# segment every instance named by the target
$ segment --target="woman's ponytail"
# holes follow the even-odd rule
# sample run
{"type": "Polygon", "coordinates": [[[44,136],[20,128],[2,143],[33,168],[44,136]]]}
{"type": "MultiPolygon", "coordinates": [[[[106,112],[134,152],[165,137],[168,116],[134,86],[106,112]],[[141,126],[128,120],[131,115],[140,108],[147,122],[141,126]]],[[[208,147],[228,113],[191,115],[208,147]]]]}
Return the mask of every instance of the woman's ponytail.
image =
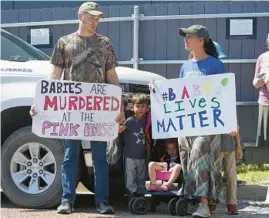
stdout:
{"type": "Polygon", "coordinates": [[[218,59],[218,54],[215,46],[212,40],[213,39],[209,39],[209,40],[208,42],[204,42],[204,49],[207,54],[214,57],[218,59]]]}

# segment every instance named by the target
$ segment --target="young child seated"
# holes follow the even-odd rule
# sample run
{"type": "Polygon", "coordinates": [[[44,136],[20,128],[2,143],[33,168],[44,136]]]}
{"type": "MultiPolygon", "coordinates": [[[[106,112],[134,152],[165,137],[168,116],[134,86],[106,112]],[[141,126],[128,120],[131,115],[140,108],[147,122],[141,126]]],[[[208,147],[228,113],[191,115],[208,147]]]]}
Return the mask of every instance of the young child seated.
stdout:
{"type": "Polygon", "coordinates": [[[150,186],[148,187],[148,191],[158,191],[156,190],[165,191],[169,191],[171,188],[173,184],[179,177],[181,169],[180,161],[179,156],[177,140],[175,139],[167,139],[165,143],[166,153],[160,160],[160,162],[150,162],[148,166],[150,182],[150,186]],[[171,175],[168,181],[163,183],[160,187],[157,186],[156,181],[156,171],[166,171],[166,170],[171,172],[171,175]]]}

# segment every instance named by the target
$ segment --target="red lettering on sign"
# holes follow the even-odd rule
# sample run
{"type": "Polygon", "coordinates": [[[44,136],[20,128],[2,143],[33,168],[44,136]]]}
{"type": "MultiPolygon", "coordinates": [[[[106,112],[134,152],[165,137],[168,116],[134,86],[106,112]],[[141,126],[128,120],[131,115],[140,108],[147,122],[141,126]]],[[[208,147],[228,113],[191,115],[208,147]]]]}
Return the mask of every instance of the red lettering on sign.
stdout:
{"type": "Polygon", "coordinates": [[[93,105],[94,103],[94,108],[92,109],[97,110],[101,110],[101,108],[100,104],[103,100],[103,97],[101,96],[94,96],[94,101],[93,105]]]}
{"type": "Polygon", "coordinates": [[[84,98],[80,96],[79,99],[79,110],[83,109],[85,106],[86,105],[85,100],[84,98]]]}
{"type": "Polygon", "coordinates": [[[69,123],[66,123],[64,127],[64,124],[62,123],[61,122],[60,127],[59,136],[67,136],[68,134],[69,127],[69,123]]]}
{"type": "Polygon", "coordinates": [[[73,110],[77,110],[77,105],[76,104],[78,100],[78,97],[76,96],[70,96],[69,99],[69,108],[67,109],[72,110],[73,107],[73,110]]]}
{"type": "Polygon", "coordinates": [[[111,111],[117,111],[118,110],[120,105],[119,104],[119,100],[115,97],[112,96],[111,101],[111,111]]]}
{"type": "Polygon", "coordinates": [[[74,125],[72,122],[70,125],[70,132],[69,136],[78,136],[77,130],[79,127],[79,125],[78,124],[74,126],[74,125]]]}
{"type": "Polygon", "coordinates": [[[58,111],[57,100],[57,96],[55,96],[52,98],[52,102],[49,97],[50,96],[45,96],[44,110],[48,110],[48,108],[53,108],[55,112],[57,109],[58,111]]]}
{"type": "Polygon", "coordinates": [[[109,101],[107,101],[111,98],[107,96],[104,97],[104,101],[103,110],[105,111],[109,111],[109,107],[107,106],[109,103],[109,101]]]}
{"type": "Polygon", "coordinates": [[[44,123],[43,121],[42,128],[42,135],[45,135],[46,128],[47,129],[51,127],[51,123],[49,121],[45,121],[44,123]]]}
{"type": "Polygon", "coordinates": [[[184,86],[182,95],[181,99],[184,99],[185,97],[186,95],[188,99],[189,97],[189,96],[186,86],[184,86]]]}

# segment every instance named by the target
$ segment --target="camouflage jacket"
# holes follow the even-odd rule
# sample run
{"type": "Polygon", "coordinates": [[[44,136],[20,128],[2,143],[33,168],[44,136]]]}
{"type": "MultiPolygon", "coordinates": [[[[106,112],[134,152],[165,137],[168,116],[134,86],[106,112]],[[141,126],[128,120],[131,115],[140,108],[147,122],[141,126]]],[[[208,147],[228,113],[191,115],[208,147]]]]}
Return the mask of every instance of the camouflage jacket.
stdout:
{"type": "Polygon", "coordinates": [[[77,32],[76,32],[69,35],[61,37],[58,41],[54,50],[51,58],[51,62],[53,65],[63,69],[64,71],[64,79],[81,82],[106,83],[105,72],[116,67],[117,63],[115,53],[110,39],[102,35],[96,34],[90,37],[83,37],[79,36],[77,32]]]}

